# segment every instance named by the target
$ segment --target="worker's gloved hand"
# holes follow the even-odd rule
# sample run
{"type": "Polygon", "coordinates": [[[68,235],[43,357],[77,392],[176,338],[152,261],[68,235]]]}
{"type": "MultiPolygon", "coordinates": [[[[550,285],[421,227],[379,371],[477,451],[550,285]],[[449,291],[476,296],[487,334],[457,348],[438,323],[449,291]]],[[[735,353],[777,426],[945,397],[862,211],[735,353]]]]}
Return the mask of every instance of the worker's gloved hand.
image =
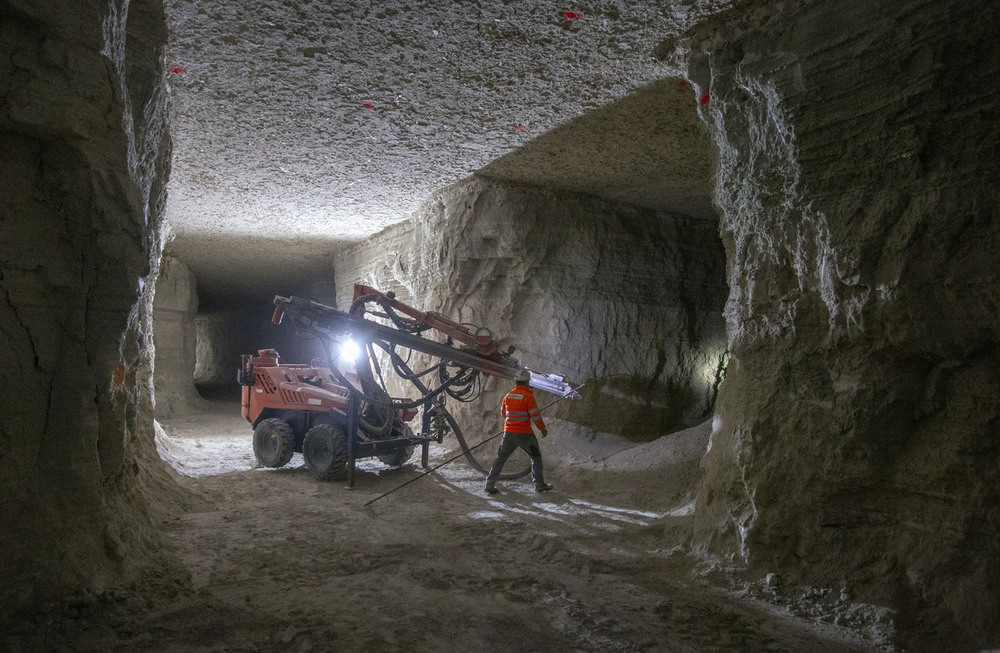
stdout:
{"type": "Polygon", "coordinates": [[[544,428],[544,427],[540,429],[542,437],[546,437],[548,432],[546,428],[544,428]]]}

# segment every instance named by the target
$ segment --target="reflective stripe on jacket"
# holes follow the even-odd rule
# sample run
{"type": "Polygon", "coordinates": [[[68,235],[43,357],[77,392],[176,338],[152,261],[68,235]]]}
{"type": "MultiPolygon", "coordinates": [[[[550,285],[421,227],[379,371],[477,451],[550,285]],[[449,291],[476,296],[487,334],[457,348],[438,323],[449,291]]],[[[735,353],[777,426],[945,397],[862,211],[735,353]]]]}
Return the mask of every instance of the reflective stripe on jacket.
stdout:
{"type": "Polygon", "coordinates": [[[505,420],[504,431],[518,433],[532,433],[531,425],[532,421],[540,430],[545,428],[532,391],[527,385],[518,385],[504,397],[500,411],[505,420]]]}

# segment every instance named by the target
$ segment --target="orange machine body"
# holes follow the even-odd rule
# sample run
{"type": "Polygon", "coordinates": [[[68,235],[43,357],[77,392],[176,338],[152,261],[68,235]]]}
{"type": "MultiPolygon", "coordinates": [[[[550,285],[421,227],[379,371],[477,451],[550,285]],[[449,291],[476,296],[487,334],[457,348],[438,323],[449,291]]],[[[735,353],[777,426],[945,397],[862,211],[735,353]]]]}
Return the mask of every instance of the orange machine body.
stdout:
{"type": "MultiPolygon", "coordinates": [[[[252,383],[242,386],[242,416],[254,426],[261,418],[275,411],[304,411],[320,413],[336,412],[340,416],[346,415],[349,393],[337,380],[329,368],[304,364],[286,364],[281,362],[278,353],[272,349],[263,349],[256,355],[245,356],[242,371],[252,383]]],[[[400,410],[403,422],[409,422],[417,413],[416,409],[400,410]]],[[[346,377],[353,382],[358,378],[352,373],[345,373],[346,377]]],[[[406,398],[392,398],[399,402],[408,402],[406,398]]]]}

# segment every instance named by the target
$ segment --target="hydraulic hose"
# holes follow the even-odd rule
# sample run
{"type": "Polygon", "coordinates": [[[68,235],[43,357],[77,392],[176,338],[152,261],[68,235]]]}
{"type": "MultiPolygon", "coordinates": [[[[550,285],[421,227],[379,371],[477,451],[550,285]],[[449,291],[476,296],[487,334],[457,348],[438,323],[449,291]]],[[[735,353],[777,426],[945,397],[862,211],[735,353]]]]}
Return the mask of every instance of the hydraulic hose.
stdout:
{"type": "Polygon", "coordinates": [[[427,402],[445,391],[454,380],[445,385],[439,387],[432,391],[427,395],[420,399],[409,402],[396,402],[391,400],[384,400],[373,397],[367,394],[362,390],[358,390],[339,370],[336,366],[331,366],[331,371],[341,384],[353,395],[371,405],[386,407],[403,410],[411,408],[417,408],[426,404],[427,402]]]}
{"type": "MultiPolygon", "coordinates": [[[[341,384],[354,396],[370,405],[399,410],[424,406],[443,392],[459,400],[469,401],[475,390],[474,386],[479,374],[466,368],[461,369],[457,375],[449,379],[445,379],[446,363],[442,360],[436,367],[439,371],[440,385],[432,391],[419,380],[429,369],[416,375],[404,360],[395,352],[395,347],[376,339],[372,344],[376,344],[389,354],[396,372],[405,371],[400,377],[410,381],[421,393],[421,399],[410,402],[397,403],[391,400],[380,399],[354,387],[335,365],[331,365],[331,370],[341,384]],[[453,386],[465,386],[454,392],[449,388],[453,386]]],[[[485,441],[470,447],[466,441],[460,427],[450,412],[443,405],[436,408],[444,418],[455,435],[463,453],[471,466],[484,475],[489,473],[472,454],[472,450],[482,445],[485,441]]],[[[369,294],[360,296],[352,302],[349,313],[361,317],[364,312],[363,307],[367,302],[376,300],[378,296],[369,294]]],[[[522,470],[499,475],[501,480],[516,480],[530,473],[530,464],[522,470]]],[[[412,332],[399,317],[387,308],[383,307],[396,327],[405,332],[412,332]]],[[[376,430],[385,430],[385,434],[390,431],[394,420],[387,420],[386,424],[376,430]]],[[[363,421],[359,415],[359,422],[364,430],[371,425],[363,421]]]]}

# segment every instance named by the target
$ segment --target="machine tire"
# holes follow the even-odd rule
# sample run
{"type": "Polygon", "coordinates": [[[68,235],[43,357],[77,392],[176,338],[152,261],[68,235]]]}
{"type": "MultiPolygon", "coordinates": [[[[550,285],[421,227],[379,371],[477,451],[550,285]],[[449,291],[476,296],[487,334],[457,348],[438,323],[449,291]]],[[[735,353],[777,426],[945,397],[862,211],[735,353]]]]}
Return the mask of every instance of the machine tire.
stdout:
{"type": "Polygon", "coordinates": [[[319,480],[334,480],[343,476],[346,471],[346,465],[348,461],[348,446],[346,432],[339,427],[329,424],[320,424],[315,426],[307,432],[303,441],[302,451],[305,464],[319,480]]]}
{"type": "MultiPolygon", "coordinates": [[[[410,460],[414,452],[415,447],[411,445],[393,451],[390,453],[378,455],[378,459],[383,463],[391,467],[398,467],[410,460]]],[[[404,424],[402,431],[405,436],[412,437],[413,433],[409,426],[404,424]]]]}
{"type": "Polygon", "coordinates": [[[393,451],[391,454],[383,454],[378,456],[378,459],[385,464],[391,467],[398,467],[409,461],[413,454],[415,449],[413,445],[393,451]]]}
{"type": "Polygon", "coordinates": [[[278,418],[270,418],[262,421],[255,427],[253,437],[253,447],[254,453],[259,463],[267,467],[280,468],[291,460],[294,451],[295,439],[294,432],[288,423],[278,418]]]}

